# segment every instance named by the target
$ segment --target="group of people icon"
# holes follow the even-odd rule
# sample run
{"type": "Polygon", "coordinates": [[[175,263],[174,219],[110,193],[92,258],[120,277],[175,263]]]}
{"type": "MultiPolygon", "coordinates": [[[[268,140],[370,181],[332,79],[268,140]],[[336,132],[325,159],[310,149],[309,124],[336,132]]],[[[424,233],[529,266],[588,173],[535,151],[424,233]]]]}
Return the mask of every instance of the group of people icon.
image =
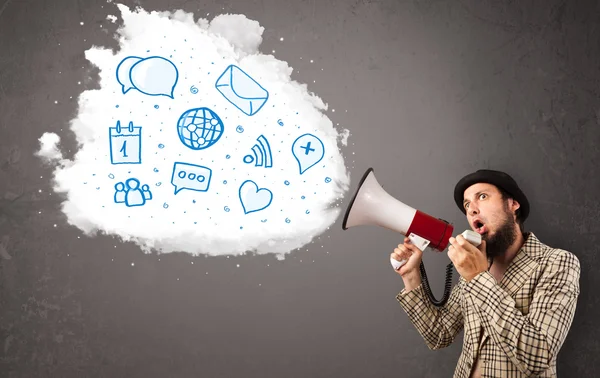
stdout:
{"type": "Polygon", "coordinates": [[[115,188],[114,203],[125,203],[125,205],[129,207],[136,206],[143,206],[147,200],[152,200],[152,194],[147,184],[142,185],[140,190],[140,181],[135,178],[129,178],[125,183],[119,182],[115,184],[115,188]]]}

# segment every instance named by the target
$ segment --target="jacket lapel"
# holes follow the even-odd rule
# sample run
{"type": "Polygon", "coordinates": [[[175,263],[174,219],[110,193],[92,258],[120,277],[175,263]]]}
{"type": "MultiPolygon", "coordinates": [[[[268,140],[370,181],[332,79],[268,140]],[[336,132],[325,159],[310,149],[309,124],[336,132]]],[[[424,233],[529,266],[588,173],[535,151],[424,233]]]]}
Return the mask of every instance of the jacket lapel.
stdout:
{"type": "Polygon", "coordinates": [[[509,265],[499,285],[508,292],[512,297],[516,293],[531,276],[534,271],[538,266],[537,258],[542,249],[541,243],[537,239],[533,233],[529,233],[527,239],[515,257],[509,265]]]}
{"type": "MultiPolygon", "coordinates": [[[[526,237],[526,240],[522,247],[509,265],[499,285],[513,297],[529,278],[538,266],[537,260],[543,252],[543,246],[531,231],[526,237]]],[[[482,327],[478,314],[474,313],[469,310],[467,320],[473,324],[468,336],[470,339],[472,347],[472,353],[473,361],[476,359],[478,351],[483,344],[488,340],[489,336],[482,327]]]]}

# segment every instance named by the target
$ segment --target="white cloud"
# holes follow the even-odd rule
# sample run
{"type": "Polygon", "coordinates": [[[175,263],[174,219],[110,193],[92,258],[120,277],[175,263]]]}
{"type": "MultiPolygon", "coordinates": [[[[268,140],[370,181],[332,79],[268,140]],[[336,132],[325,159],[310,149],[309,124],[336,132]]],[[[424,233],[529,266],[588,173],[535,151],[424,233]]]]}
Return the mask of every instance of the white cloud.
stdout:
{"type": "Polygon", "coordinates": [[[60,141],[60,138],[57,134],[53,133],[46,132],[38,139],[40,143],[40,150],[36,152],[36,156],[43,158],[46,162],[53,162],[57,160],[61,160],[63,158],[62,154],[58,148],[58,145],[60,141]]]}
{"type": "MultiPolygon", "coordinates": [[[[325,113],[327,105],[303,85],[289,78],[293,69],[285,62],[258,52],[264,28],[242,15],[221,15],[210,21],[202,19],[195,23],[192,15],[179,10],[173,13],[134,11],[118,3],[123,23],[118,32],[120,51],[114,55],[108,48],[94,47],[86,51],[86,58],[100,70],[100,89],[84,91],[79,98],[78,114],[70,123],[80,148],[72,161],[63,161],[55,170],[55,190],[67,196],[62,208],[69,222],[90,235],[98,232],[120,236],[123,240],[136,242],[145,252],[156,248],[164,253],[180,251],[196,254],[223,255],[252,251],[260,254],[275,253],[280,257],[307,244],[335,222],[341,210],[333,204],[347,193],[350,179],[337,143],[340,137],[346,145],[348,131],[339,134],[325,113]],[[178,120],[187,110],[201,108],[198,114],[214,114],[222,120],[223,132],[216,143],[202,150],[184,146],[178,130],[193,138],[194,126],[178,128],[178,120]],[[233,94],[227,87],[215,88],[216,80],[232,65],[238,67],[268,92],[268,100],[226,99],[233,94]],[[301,141],[313,141],[312,147],[322,142],[324,154],[320,161],[302,174],[291,150],[295,140],[305,134],[312,134],[301,141]],[[128,133],[130,121],[135,135],[141,130],[141,153],[135,153],[136,139],[125,140],[118,136],[112,138],[112,159],[109,132],[119,121],[122,133],[128,133]],[[139,179],[139,186],[147,185],[153,198],[143,201],[147,192],[135,191],[136,182],[129,194],[118,193],[120,203],[115,203],[115,192],[132,178],[139,179]],[[243,187],[244,205],[240,199],[240,188],[248,179],[272,193],[269,206],[261,210],[245,213],[244,209],[256,209],[267,204],[270,197],[265,190],[252,198],[249,183],[243,187]],[[256,166],[248,161],[267,157],[265,138],[271,150],[272,167],[256,166]],[[141,158],[141,164],[112,164],[111,160],[124,159],[141,158]],[[182,189],[175,194],[175,184],[199,190],[182,189]]],[[[41,139],[39,155],[59,159],[58,136],[46,133],[41,139]]],[[[260,97],[260,90],[234,68],[236,90],[247,97],[260,97]]],[[[208,142],[210,135],[196,134],[203,138],[196,143],[208,142]]],[[[318,151],[305,148],[306,154],[318,151]]],[[[301,147],[296,143],[296,155],[301,147]]]]}

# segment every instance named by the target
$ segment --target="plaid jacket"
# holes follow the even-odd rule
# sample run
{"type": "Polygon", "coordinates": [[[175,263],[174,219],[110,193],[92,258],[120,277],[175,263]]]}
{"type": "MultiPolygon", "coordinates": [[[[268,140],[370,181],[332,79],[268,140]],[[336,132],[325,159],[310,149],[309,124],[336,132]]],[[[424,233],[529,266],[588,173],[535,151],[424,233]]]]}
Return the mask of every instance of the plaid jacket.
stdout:
{"type": "Polygon", "coordinates": [[[557,355],[571,326],[579,293],[580,262],[575,255],[565,250],[552,248],[540,242],[533,233],[528,233],[524,244],[509,266],[499,284],[488,271],[481,273],[469,282],[460,277],[458,284],[454,286],[445,307],[438,308],[429,302],[422,285],[407,292],[403,289],[396,298],[430,349],[435,350],[449,346],[460,330],[464,329],[463,348],[454,373],[454,378],[469,378],[477,358],[481,359],[481,377],[556,377],[556,363],[557,355]]]}

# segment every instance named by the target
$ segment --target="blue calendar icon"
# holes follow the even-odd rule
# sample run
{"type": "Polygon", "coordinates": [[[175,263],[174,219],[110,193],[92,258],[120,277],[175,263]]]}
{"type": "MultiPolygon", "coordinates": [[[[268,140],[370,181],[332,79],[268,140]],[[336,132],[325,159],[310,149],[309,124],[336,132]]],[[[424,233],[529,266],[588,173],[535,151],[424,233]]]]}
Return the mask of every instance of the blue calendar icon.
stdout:
{"type": "Polygon", "coordinates": [[[133,122],[129,122],[128,128],[122,128],[119,120],[115,127],[109,127],[109,137],[111,160],[111,164],[141,164],[141,127],[134,127],[133,122]]]}

